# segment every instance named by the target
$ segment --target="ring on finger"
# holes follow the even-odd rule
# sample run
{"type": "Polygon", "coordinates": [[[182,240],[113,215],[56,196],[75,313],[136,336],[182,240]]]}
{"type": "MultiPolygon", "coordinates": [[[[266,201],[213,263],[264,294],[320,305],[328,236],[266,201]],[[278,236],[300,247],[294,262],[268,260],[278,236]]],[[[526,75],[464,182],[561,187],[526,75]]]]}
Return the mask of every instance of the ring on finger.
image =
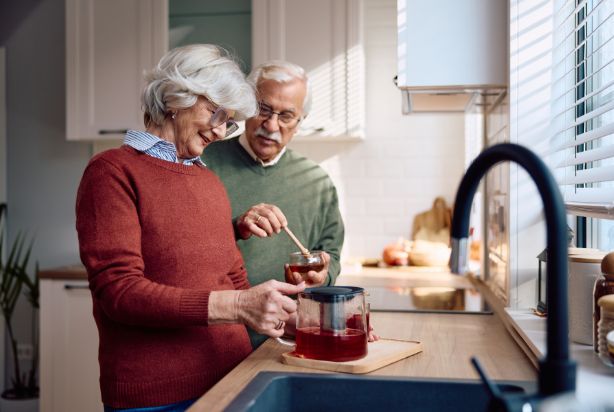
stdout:
{"type": "Polygon", "coordinates": [[[256,220],[255,222],[257,225],[262,218],[262,216],[258,215],[257,219],[256,220]]]}
{"type": "Polygon", "coordinates": [[[279,321],[275,327],[274,329],[277,330],[282,330],[285,325],[285,321],[281,320],[279,320],[279,321]]]}

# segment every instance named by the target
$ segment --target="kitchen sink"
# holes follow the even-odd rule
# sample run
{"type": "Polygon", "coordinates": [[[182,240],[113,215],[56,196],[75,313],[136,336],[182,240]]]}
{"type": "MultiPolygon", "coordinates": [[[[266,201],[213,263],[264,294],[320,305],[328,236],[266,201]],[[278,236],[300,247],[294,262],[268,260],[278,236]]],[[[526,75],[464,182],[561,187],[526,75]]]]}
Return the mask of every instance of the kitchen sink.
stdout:
{"type": "MultiPolygon", "coordinates": [[[[474,412],[487,411],[490,399],[486,390],[481,381],[461,380],[417,379],[393,377],[380,377],[331,374],[260,372],[238,395],[225,411],[275,412],[280,411],[334,411],[371,412],[380,410],[391,411],[453,411],[458,412],[469,411],[474,412]]],[[[536,383],[527,381],[496,381],[501,392],[512,396],[536,392],[536,383]]]]}

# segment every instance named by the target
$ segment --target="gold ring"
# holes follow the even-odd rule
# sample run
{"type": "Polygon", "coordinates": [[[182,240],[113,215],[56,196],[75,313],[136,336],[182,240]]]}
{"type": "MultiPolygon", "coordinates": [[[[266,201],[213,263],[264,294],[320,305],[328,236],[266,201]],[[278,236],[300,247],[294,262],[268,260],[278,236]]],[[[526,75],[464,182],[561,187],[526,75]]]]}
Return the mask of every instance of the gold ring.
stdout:
{"type": "Polygon", "coordinates": [[[257,225],[259,222],[262,218],[262,216],[258,215],[258,217],[255,222],[257,225]]]}
{"type": "Polygon", "coordinates": [[[278,324],[276,325],[274,329],[277,330],[281,330],[285,325],[285,321],[281,320],[280,320],[278,324]]]}

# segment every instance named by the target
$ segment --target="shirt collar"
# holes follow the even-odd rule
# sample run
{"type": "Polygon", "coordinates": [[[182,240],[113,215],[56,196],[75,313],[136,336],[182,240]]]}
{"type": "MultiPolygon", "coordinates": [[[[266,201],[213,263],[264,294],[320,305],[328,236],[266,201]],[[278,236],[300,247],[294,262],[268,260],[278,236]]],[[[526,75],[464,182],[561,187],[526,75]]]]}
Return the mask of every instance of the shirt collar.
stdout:
{"type": "Polygon", "coordinates": [[[252,159],[264,167],[269,167],[277,164],[285,152],[287,147],[284,146],[277,156],[270,161],[266,162],[262,161],[255,153],[252,149],[247,140],[245,133],[240,135],[238,140],[240,145],[245,149],[252,159]]]}
{"type": "Polygon", "coordinates": [[[156,158],[186,165],[191,165],[196,164],[205,166],[204,162],[198,156],[190,159],[179,159],[177,156],[176,146],[172,143],[164,140],[150,133],[144,131],[128,130],[123,143],[139,151],[156,158]]]}

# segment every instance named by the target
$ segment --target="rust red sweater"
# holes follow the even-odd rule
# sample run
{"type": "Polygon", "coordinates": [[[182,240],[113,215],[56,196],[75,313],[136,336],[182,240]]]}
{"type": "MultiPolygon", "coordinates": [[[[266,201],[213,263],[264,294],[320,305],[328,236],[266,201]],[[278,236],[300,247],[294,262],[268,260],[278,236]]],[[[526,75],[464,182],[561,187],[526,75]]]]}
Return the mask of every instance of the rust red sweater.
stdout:
{"type": "Polygon", "coordinates": [[[249,288],[242,258],[234,241],[230,206],[224,187],[215,175],[204,167],[183,165],[154,158],[126,146],[99,154],[91,160],[84,173],[77,195],[76,213],[81,259],[87,269],[93,300],[93,310],[99,333],[100,382],[103,404],[117,408],[145,407],[172,403],[200,396],[252,351],[244,325],[208,325],[208,300],[211,291],[249,288]]]}

